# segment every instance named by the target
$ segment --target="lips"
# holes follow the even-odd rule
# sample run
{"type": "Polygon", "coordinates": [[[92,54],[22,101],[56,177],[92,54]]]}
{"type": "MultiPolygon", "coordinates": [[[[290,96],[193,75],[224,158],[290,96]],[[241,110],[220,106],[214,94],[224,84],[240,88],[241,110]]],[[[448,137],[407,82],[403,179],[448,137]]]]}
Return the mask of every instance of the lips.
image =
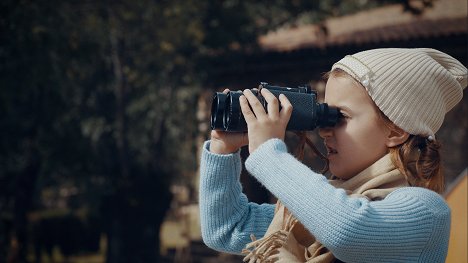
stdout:
{"type": "Polygon", "coordinates": [[[338,153],[336,149],[328,145],[326,145],[327,153],[329,155],[336,154],[338,153]]]}

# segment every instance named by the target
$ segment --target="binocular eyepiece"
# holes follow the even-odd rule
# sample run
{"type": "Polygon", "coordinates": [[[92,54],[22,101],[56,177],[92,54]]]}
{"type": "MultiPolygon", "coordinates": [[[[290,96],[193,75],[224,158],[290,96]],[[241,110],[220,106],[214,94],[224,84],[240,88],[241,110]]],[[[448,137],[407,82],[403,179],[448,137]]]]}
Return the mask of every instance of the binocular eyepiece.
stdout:
{"type": "MultiPolygon", "coordinates": [[[[294,131],[309,131],[313,130],[317,127],[332,127],[338,122],[341,115],[338,109],[334,107],[330,107],[325,103],[317,103],[317,93],[308,86],[301,86],[293,88],[287,87],[273,86],[261,81],[258,90],[252,90],[265,109],[267,109],[267,103],[259,91],[263,88],[268,89],[274,96],[278,98],[280,94],[284,94],[289,100],[293,107],[293,112],[285,130],[294,131]]],[[[211,129],[232,132],[240,132],[247,131],[247,125],[240,108],[239,97],[243,94],[242,91],[231,91],[227,93],[216,92],[213,97],[211,111],[211,129]]]]}

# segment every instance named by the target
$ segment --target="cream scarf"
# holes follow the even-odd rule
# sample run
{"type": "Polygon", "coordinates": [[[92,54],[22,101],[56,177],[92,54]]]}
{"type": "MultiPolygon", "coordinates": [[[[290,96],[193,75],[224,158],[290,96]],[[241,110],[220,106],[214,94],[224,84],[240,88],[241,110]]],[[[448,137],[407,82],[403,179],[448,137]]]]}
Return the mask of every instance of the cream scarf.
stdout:
{"type": "MultiPolygon", "coordinates": [[[[292,214],[279,202],[277,202],[274,217],[264,237],[257,240],[251,235],[252,240],[242,252],[246,255],[243,261],[251,263],[295,263],[299,262],[316,263],[326,263],[333,262],[335,258],[331,252],[316,240],[292,214]]],[[[408,185],[405,178],[393,164],[390,155],[387,154],[372,165],[357,175],[346,181],[340,180],[330,180],[329,183],[337,188],[341,188],[346,190],[349,196],[364,197],[372,201],[380,200],[396,189],[408,185]]]]}

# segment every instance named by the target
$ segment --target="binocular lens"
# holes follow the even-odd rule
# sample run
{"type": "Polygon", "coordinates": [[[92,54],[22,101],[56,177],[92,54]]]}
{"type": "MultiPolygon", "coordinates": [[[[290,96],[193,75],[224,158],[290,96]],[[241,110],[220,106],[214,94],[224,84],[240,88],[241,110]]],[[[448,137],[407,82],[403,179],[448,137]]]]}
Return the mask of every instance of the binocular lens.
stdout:
{"type": "Polygon", "coordinates": [[[247,130],[247,126],[241,111],[239,98],[244,93],[241,91],[233,91],[228,93],[225,105],[224,124],[224,130],[229,131],[242,131],[247,130]]]}
{"type": "Polygon", "coordinates": [[[211,111],[211,118],[210,125],[212,130],[224,130],[224,123],[226,104],[227,98],[227,94],[220,92],[216,92],[213,97],[211,111]]]}
{"type": "Polygon", "coordinates": [[[337,108],[333,107],[329,107],[327,103],[320,103],[318,104],[317,113],[318,118],[317,122],[317,126],[321,128],[328,127],[333,127],[339,120],[341,116],[341,114],[337,108]]]}

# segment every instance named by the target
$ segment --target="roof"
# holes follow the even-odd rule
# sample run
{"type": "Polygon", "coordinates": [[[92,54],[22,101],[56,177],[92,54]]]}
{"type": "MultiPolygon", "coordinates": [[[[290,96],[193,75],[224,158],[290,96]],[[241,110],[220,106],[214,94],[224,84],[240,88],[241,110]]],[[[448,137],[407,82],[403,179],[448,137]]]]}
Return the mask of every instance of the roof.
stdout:
{"type": "Polygon", "coordinates": [[[391,5],[364,11],[351,15],[327,19],[320,25],[303,25],[292,28],[282,28],[262,36],[258,40],[261,47],[267,51],[291,51],[306,48],[321,48],[353,44],[362,44],[386,42],[396,40],[410,40],[420,38],[439,37],[468,34],[468,14],[466,0],[436,0],[431,8],[426,9],[421,15],[416,15],[403,11],[403,5],[391,5]]]}

